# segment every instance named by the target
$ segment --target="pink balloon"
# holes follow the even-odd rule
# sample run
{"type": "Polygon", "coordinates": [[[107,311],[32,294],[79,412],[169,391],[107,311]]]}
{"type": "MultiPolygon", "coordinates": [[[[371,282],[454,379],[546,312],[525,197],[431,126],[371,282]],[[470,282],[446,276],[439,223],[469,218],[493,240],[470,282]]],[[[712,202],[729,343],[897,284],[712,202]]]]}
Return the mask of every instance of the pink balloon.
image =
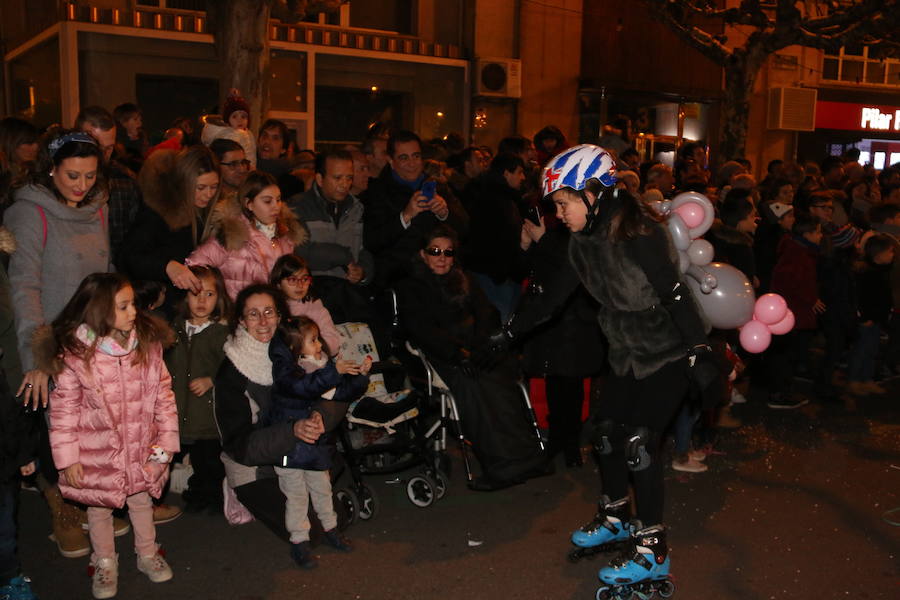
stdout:
{"type": "Polygon", "coordinates": [[[687,202],[674,209],[674,210],[682,219],[687,227],[690,229],[697,227],[703,222],[705,215],[703,208],[701,205],[694,202],[687,202]]]}
{"type": "Polygon", "coordinates": [[[767,325],[772,325],[778,323],[785,318],[788,310],[786,302],[780,295],[772,293],[767,293],[756,300],[754,314],[755,319],[767,325]]]}
{"type": "Polygon", "coordinates": [[[741,329],[739,339],[743,348],[749,352],[755,354],[760,353],[767,349],[771,341],[771,334],[766,325],[759,321],[754,319],[745,324],[741,329]]]}
{"type": "Polygon", "coordinates": [[[773,334],[778,335],[782,335],[787,333],[792,330],[795,324],[795,316],[791,310],[787,310],[785,316],[782,320],[775,324],[768,326],[769,331],[773,334]]]}

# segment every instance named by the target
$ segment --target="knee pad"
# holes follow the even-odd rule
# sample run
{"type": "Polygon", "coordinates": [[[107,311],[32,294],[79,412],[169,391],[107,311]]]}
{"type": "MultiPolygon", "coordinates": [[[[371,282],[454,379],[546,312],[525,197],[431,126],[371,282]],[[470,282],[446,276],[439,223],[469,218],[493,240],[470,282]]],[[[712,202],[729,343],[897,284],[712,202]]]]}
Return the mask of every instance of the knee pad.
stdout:
{"type": "Polygon", "coordinates": [[[629,470],[634,471],[640,471],[650,466],[651,462],[651,456],[647,449],[650,442],[650,430],[646,427],[636,427],[629,430],[626,439],[626,459],[629,470]]]}
{"type": "Polygon", "coordinates": [[[592,443],[596,451],[600,455],[610,455],[613,451],[612,438],[614,437],[615,429],[617,426],[616,422],[610,419],[603,419],[596,424],[592,436],[592,443]]]}

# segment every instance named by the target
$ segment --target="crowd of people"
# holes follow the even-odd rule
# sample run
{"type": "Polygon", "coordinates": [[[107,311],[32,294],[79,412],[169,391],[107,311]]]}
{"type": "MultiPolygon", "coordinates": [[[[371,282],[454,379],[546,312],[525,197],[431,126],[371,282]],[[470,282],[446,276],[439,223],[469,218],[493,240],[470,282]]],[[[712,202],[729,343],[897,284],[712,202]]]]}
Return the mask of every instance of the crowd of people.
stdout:
{"type": "Polygon", "coordinates": [[[745,159],[710,168],[705,146],[689,142],[680,148],[673,168],[642,156],[620,138],[598,146],[571,146],[557,127],[503,139],[496,148],[467,145],[457,134],[423,142],[414,132],[373,127],[359,143],[315,152],[298,148],[286,124],[270,118],[253,131],[248,104],[232,89],[217,116],[177,120],[158,141],[144,131],[139,106],[84,107],[70,130],[56,125],[43,132],[13,116],[0,121],[0,218],[2,374],[2,470],[0,482],[0,588],[12,598],[33,598],[16,556],[14,511],[21,476],[33,482],[47,500],[56,542],[63,557],[91,556],[93,595],[103,599],[116,595],[118,564],[114,538],[133,529],[138,569],[156,583],[173,577],[155,539],[155,527],[178,517],[183,509],[162,503],[171,461],[189,460],[194,471],[183,494],[184,512],[220,514],[229,497],[291,544],[290,555],[302,569],[316,566],[310,546],[309,500],[331,547],[348,552],[353,544],[339,532],[328,473],[333,435],[350,403],[366,394],[372,361],[345,361],[335,323],[366,322],[384,356],[401,350],[395,338],[407,339],[427,355],[456,398],[464,429],[481,467],[470,488],[492,492],[549,473],[557,453],[571,469],[583,465],[582,407],[586,379],[605,377],[590,438],[598,454],[604,493],[596,518],[572,536],[576,545],[595,548],[632,537],[667,566],[662,503],[663,445],[670,430],[676,439],[672,469],[697,473],[707,470],[702,444],[692,444],[696,427],[739,427],[727,406],[746,400],[733,381],[707,393],[713,374],[748,379],[766,390],[771,409],[796,409],[810,400],[794,383],[808,377],[820,402],[886,393],[879,380],[898,374],[900,339],[900,165],[877,172],[853,151],[815,163],[772,161],[760,182],[745,159]],[[741,352],[734,331],[709,331],[670,257],[671,242],[651,207],[684,191],[702,192],[713,201],[718,217],[707,235],[718,260],[743,271],[757,294],[782,294],[796,319],[795,328],[759,357],[741,352]],[[522,406],[516,381],[523,375],[545,380],[549,427],[543,449],[522,406]],[[398,296],[399,332],[380,301],[392,291],[398,296]],[[809,361],[814,343],[824,347],[822,361],[809,361]],[[629,478],[635,486],[636,510],[628,508],[629,478]],[[625,525],[633,512],[647,527],[625,525]],[[128,521],[113,512],[127,505],[128,521]]]}

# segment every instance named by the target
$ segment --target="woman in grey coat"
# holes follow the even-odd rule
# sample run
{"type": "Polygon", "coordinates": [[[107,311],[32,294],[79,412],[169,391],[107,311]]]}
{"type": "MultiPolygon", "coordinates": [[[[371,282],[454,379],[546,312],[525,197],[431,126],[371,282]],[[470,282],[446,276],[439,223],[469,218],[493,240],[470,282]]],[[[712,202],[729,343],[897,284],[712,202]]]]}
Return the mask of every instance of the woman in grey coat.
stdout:
{"type": "Polygon", "coordinates": [[[95,139],[83,132],[61,132],[48,136],[41,148],[34,174],[28,183],[14,191],[14,202],[4,214],[4,223],[15,236],[17,248],[10,258],[9,272],[17,335],[24,376],[19,392],[26,403],[34,400],[46,404],[48,376],[35,369],[31,351],[32,334],[40,325],[51,322],[66,304],[83,278],[92,273],[110,271],[110,257],[106,214],[107,188],[101,171],[102,161],[101,151],[95,139]]]}

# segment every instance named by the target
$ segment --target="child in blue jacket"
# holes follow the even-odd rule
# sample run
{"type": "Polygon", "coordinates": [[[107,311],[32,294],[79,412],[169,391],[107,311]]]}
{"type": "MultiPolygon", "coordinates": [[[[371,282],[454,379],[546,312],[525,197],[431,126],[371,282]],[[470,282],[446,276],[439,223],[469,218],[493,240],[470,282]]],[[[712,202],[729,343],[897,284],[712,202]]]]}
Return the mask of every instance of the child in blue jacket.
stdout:
{"type": "MultiPolygon", "coordinates": [[[[308,318],[286,320],[285,325],[271,342],[269,352],[273,367],[272,401],[270,412],[261,419],[268,424],[322,417],[314,408],[322,402],[350,403],[363,395],[368,387],[368,373],[372,363],[368,356],[362,364],[330,359],[316,323],[308,318]]],[[[283,457],[281,465],[275,467],[280,487],[286,498],[285,524],[290,536],[292,558],[302,568],[309,569],[318,565],[310,550],[309,535],[308,503],[310,499],[323,528],[325,543],[339,550],[348,552],[352,549],[348,540],[338,533],[329,473],[334,445],[330,435],[325,434],[314,444],[298,441],[291,453],[283,457]]]]}

